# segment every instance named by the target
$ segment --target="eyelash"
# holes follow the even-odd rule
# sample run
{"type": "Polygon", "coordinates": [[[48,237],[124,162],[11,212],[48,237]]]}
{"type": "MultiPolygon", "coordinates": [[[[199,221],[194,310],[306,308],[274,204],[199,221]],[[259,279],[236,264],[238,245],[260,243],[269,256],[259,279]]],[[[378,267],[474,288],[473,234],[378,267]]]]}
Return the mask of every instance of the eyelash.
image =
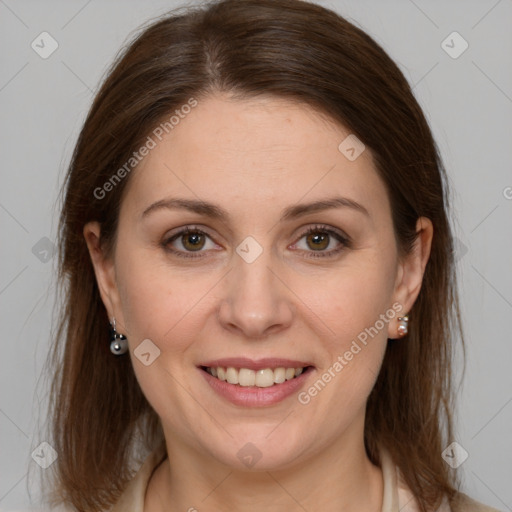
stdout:
{"type": "MultiPolygon", "coordinates": [[[[347,236],[324,225],[316,225],[309,228],[299,236],[298,241],[307,236],[314,233],[318,233],[327,234],[334,237],[337,241],[341,243],[341,247],[337,249],[329,251],[305,251],[312,253],[305,258],[331,258],[337,255],[346,248],[350,246],[350,241],[347,236]]],[[[209,234],[199,228],[187,226],[187,227],[167,238],[162,243],[162,245],[165,250],[183,258],[201,258],[205,256],[189,254],[169,248],[169,246],[172,242],[181,237],[188,234],[199,234],[211,238],[209,234]]],[[[197,251],[199,254],[205,251],[197,251]]]]}

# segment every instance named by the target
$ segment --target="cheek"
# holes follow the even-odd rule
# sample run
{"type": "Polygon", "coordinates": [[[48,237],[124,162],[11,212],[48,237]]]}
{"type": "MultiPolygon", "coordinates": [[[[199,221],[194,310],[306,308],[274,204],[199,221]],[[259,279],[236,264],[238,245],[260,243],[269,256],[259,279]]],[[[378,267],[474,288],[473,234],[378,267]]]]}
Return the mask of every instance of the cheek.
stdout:
{"type": "MultiPolygon", "coordinates": [[[[315,407],[325,408],[324,414],[332,418],[334,425],[339,419],[335,419],[328,411],[343,410],[346,414],[345,418],[353,417],[364,405],[378,375],[387,344],[389,323],[396,317],[396,312],[392,307],[391,300],[394,287],[393,261],[376,260],[370,256],[366,259],[361,254],[356,265],[351,265],[335,273],[328,279],[319,279],[314,298],[308,305],[317,315],[315,322],[311,327],[316,333],[321,331],[328,333],[321,340],[326,357],[317,377],[321,381],[316,387],[322,396],[315,407]]],[[[310,390],[313,395],[318,391],[310,390]]]]}
{"type": "MultiPolygon", "coordinates": [[[[204,292],[205,285],[198,286],[198,278],[190,274],[189,282],[177,271],[164,268],[142,252],[132,251],[132,253],[120,259],[117,275],[121,304],[125,322],[134,371],[144,395],[160,416],[171,418],[176,414],[180,417],[186,417],[180,382],[185,382],[187,375],[187,366],[190,362],[186,359],[190,349],[194,348],[194,334],[197,339],[198,329],[193,317],[201,314],[202,305],[199,301],[204,292]],[[148,366],[139,362],[136,349],[143,341],[149,339],[160,351],[155,359],[150,354],[151,362],[148,366]]],[[[150,351],[155,349],[149,344],[150,351]]]]}
{"type": "Polygon", "coordinates": [[[304,289],[301,293],[304,297],[308,297],[307,303],[310,308],[317,313],[318,319],[322,320],[325,326],[322,330],[329,335],[325,338],[332,340],[332,348],[342,349],[360,334],[377,323],[378,330],[383,332],[383,336],[387,337],[389,319],[383,326],[380,315],[392,315],[391,301],[394,289],[394,275],[393,266],[382,261],[376,262],[369,258],[366,263],[361,257],[359,264],[342,268],[323,277],[315,283],[315,293],[304,289]]]}
{"type": "MultiPolygon", "coordinates": [[[[146,255],[143,251],[138,252],[134,251],[129,255],[119,258],[117,274],[121,305],[128,337],[130,343],[133,348],[143,340],[148,338],[161,348],[164,340],[172,335],[173,331],[179,330],[181,321],[194,307],[200,297],[198,286],[184,286],[183,280],[176,272],[173,276],[168,268],[164,268],[146,255]]],[[[171,347],[165,347],[175,351],[183,347],[178,336],[171,347]]]]}

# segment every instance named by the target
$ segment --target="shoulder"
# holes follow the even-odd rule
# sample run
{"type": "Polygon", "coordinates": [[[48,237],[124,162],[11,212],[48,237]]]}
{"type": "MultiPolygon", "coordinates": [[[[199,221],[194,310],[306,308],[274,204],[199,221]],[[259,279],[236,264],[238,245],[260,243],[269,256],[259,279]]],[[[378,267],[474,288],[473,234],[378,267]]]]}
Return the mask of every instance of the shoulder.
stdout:
{"type": "MultiPolygon", "coordinates": [[[[384,500],[382,512],[388,512],[396,510],[403,512],[419,512],[420,508],[416,499],[407,485],[399,468],[394,463],[388,450],[381,446],[380,451],[381,464],[384,482],[384,500]]],[[[495,508],[483,504],[474,500],[462,492],[457,492],[450,501],[446,495],[435,512],[503,512],[495,508]]]]}
{"type": "Polygon", "coordinates": [[[144,508],[144,503],[146,494],[150,480],[154,472],[159,465],[167,456],[165,445],[164,443],[146,457],[143,463],[127,486],[118,500],[109,512],[126,512],[128,509],[131,512],[143,512],[144,508]]]}
{"type": "Polygon", "coordinates": [[[485,505],[474,500],[465,494],[460,492],[459,492],[452,501],[451,508],[452,512],[500,512],[499,510],[489,506],[485,505]]]}

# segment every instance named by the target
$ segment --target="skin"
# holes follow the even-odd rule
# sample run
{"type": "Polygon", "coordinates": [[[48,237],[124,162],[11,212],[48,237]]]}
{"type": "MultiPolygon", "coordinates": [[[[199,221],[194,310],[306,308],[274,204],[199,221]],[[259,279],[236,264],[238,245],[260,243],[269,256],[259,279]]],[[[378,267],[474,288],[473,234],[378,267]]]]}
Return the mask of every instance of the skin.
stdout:
{"type": "Polygon", "coordinates": [[[305,510],[381,511],[383,488],[382,472],[367,459],[363,438],[366,401],[378,375],[388,338],[398,338],[396,316],[306,406],[299,403],[295,394],[272,406],[253,408],[232,405],[213,391],[195,366],[209,359],[234,356],[294,358],[316,366],[303,390],[312,385],[350,347],[352,340],[398,302],[407,313],[418,296],[434,229],[427,218],[417,220],[418,241],[409,256],[399,259],[386,189],[375,169],[369,148],[351,162],[337,148],[350,131],[306,106],[275,98],[236,100],[220,94],[203,99],[146,157],[131,176],[122,202],[115,251],[108,258],[98,244],[101,227],[96,223],[86,224],[84,231],[103,301],[110,318],[116,317],[117,330],[127,336],[134,370],[145,395],[161,419],[169,455],[153,474],[146,494],[145,511],[184,511],[194,507],[200,511],[301,511],[305,510]],[[230,218],[226,223],[189,211],[159,208],[142,218],[142,212],[154,203],[173,196],[214,202],[228,211],[230,218]],[[289,206],[335,196],[347,197],[363,206],[369,214],[347,207],[326,210],[281,222],[281,211],[289,206]],[[195,253],[189,238],[178,237],[167,246],[200,257],[187,259],[171,254],[161,244],[184,226],[199,227],[208,233],[195,253]],[[331,235],[324,244],[302,234],[317,223],[344,232],[351,240],[346,246],[331,235]],[[160,356],[147,367],[132,354],[142,340],[149,338],[161,350],[160,356]],[[256,239],[264,251],[253,263],[247,263],[235,250],[248,235],[256,239]],[[236,454],[249,441],[263,454],[256,465],[248,469],[236,454]],[[342,251],[332,257],[314,258],[308,255],[332,252],[341,247],[342,251]]]}

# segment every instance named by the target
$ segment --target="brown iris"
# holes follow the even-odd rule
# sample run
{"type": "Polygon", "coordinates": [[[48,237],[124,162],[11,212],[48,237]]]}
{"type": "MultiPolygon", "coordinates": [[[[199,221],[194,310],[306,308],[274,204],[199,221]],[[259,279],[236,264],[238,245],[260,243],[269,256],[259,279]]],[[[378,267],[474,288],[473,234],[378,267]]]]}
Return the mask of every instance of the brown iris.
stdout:
{"type": "Polygon", "coordinates": [[[319,250],[324,249],[328,246],[329,240],[329,235],[325,233],[316,232],[316,233],[309,234],[307,237],[307,243],[309,244],[310,241],[312,241],[314,245],[309,247],[315,248],[313,249],[315,250],[319,250]],[[323,245],[318,245],[321,244],[323,245]]]}
{"type": "Polygon", "coordinates": [[[203,248],[205,242],[203,234],[195,232],[191,232],[183,235],[182,240],[183,246],[188,250],[197,251],[203,248]]]}

